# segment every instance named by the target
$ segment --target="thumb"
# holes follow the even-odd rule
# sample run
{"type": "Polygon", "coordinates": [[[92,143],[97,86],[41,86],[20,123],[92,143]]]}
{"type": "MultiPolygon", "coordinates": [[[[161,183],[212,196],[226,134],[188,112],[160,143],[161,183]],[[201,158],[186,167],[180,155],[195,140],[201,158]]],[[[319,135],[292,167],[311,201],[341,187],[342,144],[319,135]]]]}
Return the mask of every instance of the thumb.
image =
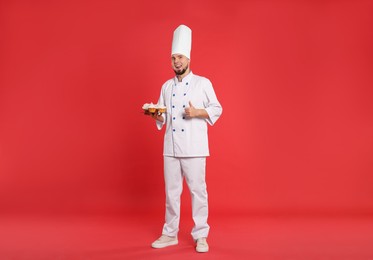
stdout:
{"type": "Polygon", "coordinates": [[[191,102],[192,101],[189,101],[189,105],[190,107],[194,107],[191,102]]]}

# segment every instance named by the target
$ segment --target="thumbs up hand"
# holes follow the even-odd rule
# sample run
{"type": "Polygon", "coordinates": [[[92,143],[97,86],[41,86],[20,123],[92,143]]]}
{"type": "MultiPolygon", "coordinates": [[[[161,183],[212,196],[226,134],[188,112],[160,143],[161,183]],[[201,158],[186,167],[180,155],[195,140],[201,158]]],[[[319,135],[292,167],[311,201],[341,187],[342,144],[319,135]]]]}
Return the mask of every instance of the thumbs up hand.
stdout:
{"type": "Polygon", "coordinates": [[[187,118],[192,118],[197,116],[197,114],[198,110],[195,108],[191,102],[190,100],[189,103],[189,107],[187,108],[185,108],[185,114],[187,118]]]}

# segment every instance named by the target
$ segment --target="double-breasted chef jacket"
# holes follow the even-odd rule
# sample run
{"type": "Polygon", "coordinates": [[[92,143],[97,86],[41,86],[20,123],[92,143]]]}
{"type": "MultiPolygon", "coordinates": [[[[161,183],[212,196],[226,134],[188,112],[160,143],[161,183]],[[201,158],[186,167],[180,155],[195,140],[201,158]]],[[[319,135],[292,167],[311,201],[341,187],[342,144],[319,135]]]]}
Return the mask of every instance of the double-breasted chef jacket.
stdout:
{"type": "Polygon", "coordinates": [[[158,101],[158,105],[166,106],[167,112],[163,114],[164,122],[156,121],[157,127],[160,131],[165,123],[166,127],[164,141],[164,156],[181,157],[204,157],[209,156],[208,135],[208,124],[213,125],[218,119],[222,112],[222,107],[217,98],[210,80],[204,77],[196,75],[191,72],[179,82],[176,76],[172,79],[165,82],[162,87],[160,97],[158,101]],[[193,118],[187,118],[185,114],[185,108],[189,107],[189,101],[197,109],[205,109],[209,116],[209,119],[193,118]]]}

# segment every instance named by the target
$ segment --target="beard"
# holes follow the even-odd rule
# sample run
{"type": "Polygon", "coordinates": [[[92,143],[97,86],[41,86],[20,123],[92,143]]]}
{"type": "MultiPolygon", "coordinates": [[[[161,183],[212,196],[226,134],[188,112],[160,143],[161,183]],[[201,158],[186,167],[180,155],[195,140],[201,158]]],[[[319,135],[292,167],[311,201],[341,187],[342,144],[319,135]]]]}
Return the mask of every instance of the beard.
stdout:
{"type": "Polygon", "coordinates": [[[185,68],[180,70],[176,70],[174,69],[175,74],[178,75],[182,75],[187,71],[188,67],[188,64],[185,68]]]}

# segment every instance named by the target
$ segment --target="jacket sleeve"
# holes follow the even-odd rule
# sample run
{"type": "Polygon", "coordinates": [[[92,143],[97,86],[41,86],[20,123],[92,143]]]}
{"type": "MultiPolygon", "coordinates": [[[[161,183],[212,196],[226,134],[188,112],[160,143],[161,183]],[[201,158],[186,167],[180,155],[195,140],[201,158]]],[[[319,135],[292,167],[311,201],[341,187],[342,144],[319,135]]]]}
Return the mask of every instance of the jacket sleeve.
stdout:
{"type": "MultiPolygon", "coordinates": [[[[164,90],[164,85],[161,90],[160,96],[158,100],[158,105],[166,106],[165,97],[164,98],[165,94],[164,96],[165,91],[164,90]]],[[[161,116],[162,116],[164,120],[162,121],[164,122],[161,122],[157,120],[156,121],[156,125],[158,130],[161,130],[162,129],[164,124],[166,124],[166,117],[164,112],[161,116]]],[[[167,111],[166,112],[167,114],[167,111]]]]}
{"type": "Polygon", "coordinates": [[[210,117],[206,120],[211,126],[214,125],[217,120],[218,120],[222,113],[222,107],[217,98],[215,92],[211,83],[208,79],[204,85],[204,91],[206,96],[205,103],[204,102],[205,109],[209,116],[210,117]]]}

